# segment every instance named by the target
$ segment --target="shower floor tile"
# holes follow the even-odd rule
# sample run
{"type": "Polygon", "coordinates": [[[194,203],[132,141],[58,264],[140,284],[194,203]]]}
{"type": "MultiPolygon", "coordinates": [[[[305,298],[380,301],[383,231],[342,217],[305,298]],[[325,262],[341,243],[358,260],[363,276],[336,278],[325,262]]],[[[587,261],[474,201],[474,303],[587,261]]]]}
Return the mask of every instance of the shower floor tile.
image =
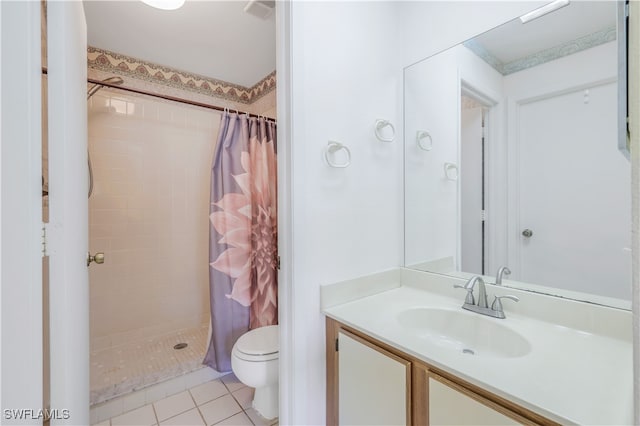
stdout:
{"type": "Polygon", "coordinates": [[[196,328],[180,330],[173,333],[129,343],[91,352],[91,404],[94,405],[110,399],[195,370],[201,368],[206,348],[208,324],[196,328]],[[177,350],[172,347],[178,343],[188,343],[186,348],[177,350]]]}

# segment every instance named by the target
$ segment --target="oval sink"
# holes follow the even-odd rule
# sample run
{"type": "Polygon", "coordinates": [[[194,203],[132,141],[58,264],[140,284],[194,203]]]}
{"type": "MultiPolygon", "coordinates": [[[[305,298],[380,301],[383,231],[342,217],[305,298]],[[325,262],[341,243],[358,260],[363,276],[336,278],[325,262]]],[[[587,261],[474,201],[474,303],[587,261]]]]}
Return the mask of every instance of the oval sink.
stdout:
{"type": "Polygon", "coordinates": [[[462,353],[466,353],[471,355],[508,358],[520,357],[529,353],[531,349],[530,343],[520,334],[496,322],[501,320],[486,318],[478,314],[455,310],[435,308],[414,308],[400,313],[397,318],[401,326],[418,337],[426,339],[439,346],[450,348],[462,353]]]}

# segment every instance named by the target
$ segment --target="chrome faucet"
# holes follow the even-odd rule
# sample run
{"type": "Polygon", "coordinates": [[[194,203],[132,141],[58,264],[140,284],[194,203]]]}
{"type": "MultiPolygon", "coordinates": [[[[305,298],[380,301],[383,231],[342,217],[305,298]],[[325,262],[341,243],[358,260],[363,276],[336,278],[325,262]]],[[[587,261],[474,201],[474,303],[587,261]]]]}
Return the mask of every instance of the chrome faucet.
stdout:
{"type": "Polygon", "coordinates": [[[496,275],[496,279],[495,284],[498,285],[502,285],[503,274],[504,275],[510,275],[511,273],[510,269],[509,268],[505,266],[501,266],[498,270],[496,275]]]}
{"type": "Polygon", "coordinates": [[[491,307],[488,306],[485,282],[480,276],[474,276],[468,280],[464,286],[454,285],[455,288],[461,288],[468,292],[461,308],[496,318],[502,319],[506,318],[502,306],[501,299],[506,298],[517,302],[520,300],[515,296],[508,295],[500,296],[495,295],[491,307]],[[477,302],[472,293],[477,282],[478,286],[478,297],[477,302]]]}

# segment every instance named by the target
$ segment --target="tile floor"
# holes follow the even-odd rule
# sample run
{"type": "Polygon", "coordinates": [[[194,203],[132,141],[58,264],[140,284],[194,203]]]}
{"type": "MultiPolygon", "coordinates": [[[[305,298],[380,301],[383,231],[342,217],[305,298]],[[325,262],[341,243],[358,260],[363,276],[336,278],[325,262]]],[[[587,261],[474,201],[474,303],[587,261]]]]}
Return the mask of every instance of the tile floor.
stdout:
{"type": "Polygon", "coordinates": [[[98,424],[98,426],[115,426],[134,425],[138,426],[171,425],[187,426],[196,425],[202,426],[221,425],[252,425],[269,426],[278,424],[277,419],[270,421],[263,418],[251,407],[254,389],[246,386],[240,382],[232,373],[217,379],[194,387],[187,390],[125,413],[98,424]]]}
{"type": "Polygon", "coordinates": [[[160,336],[152,337],[100,350],[91,350],[91,369],[90,373],[91,383],[91,404],[94,405],[113,398],[161,381],[187,373],[201,368],[206,348],[208,324],[196,328],[181,330],[160,336]],[[173,349],[175,343],[188,342],[187,348],[177,350],[173,349]]]}

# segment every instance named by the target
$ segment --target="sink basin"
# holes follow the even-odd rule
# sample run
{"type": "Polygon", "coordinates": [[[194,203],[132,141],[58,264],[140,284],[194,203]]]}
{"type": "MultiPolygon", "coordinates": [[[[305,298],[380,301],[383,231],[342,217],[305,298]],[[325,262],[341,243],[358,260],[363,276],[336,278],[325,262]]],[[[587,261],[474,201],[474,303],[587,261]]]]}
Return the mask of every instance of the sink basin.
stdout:
{"type": "Polygon", "coordinates": [[[531,352],[531,345],[522,335],[499,323],[500,319],[493,319],[461,310],[433,308],[413,308],[402,312],[396,317],[403,328],[420,338],[427,339],[436,345],[449,348],[458,352],[478,356],[509,358],[521,357],[531,352]]]}

